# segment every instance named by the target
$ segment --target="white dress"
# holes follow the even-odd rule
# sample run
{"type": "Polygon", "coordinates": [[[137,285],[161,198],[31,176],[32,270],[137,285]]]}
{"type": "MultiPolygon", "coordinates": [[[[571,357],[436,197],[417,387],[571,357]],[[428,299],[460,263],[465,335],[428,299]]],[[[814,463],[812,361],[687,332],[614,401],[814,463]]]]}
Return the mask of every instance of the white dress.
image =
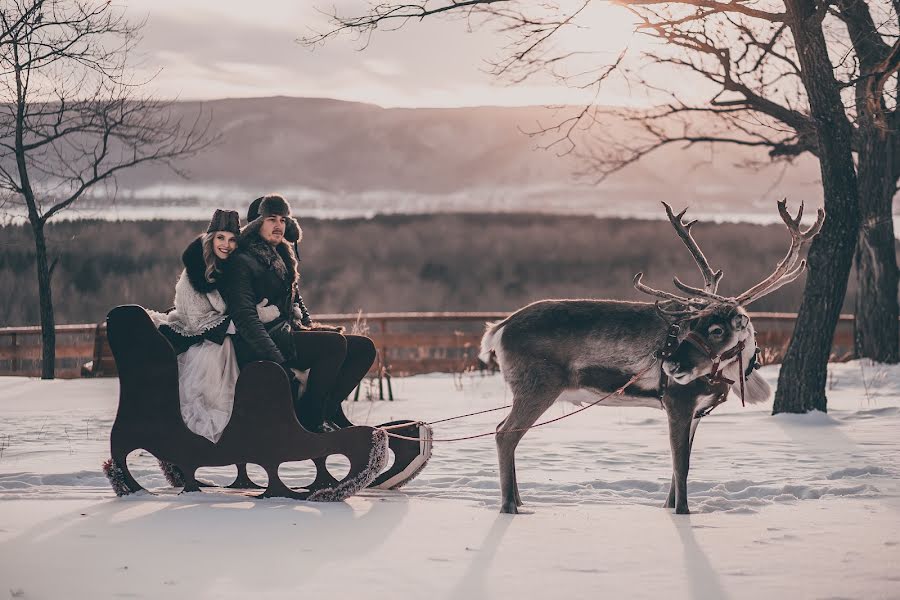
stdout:
{"type": "MultiPolygon", "coordinates": [[[[178,357],[179,397],[181,414],[185,424],[191,431],[216,443],[220,438],[231,417],[234,399],[234,391],[239,372],[231,336],[236,332],[233,323],[229,323],[224,341],[221,345],[208,340],[190,347],[178,357]]],[[[177,283],[173,312],[165,313],[147,311],[157,327],[165,324],[178,333],[187,337],[199,335],[222,324],[227,318],[225,302],[217,290],[206,293],[199,292],[190,283],[185,271],[177,283]]]]}
{"type": "MultiPolygon", "coordinates": [[[[208,439],[214,443],[218,442],[231,417],[233,407],[235,386],[239,371],[231,337],[228,334],[221,345],[208,340],[192,346],[178,357],[179,394],[181,414],[185,424],[191,431],[208,439]]],[[[235,333],[234,325],[230,324],[228,330],[229,334],[235,333]]]]}

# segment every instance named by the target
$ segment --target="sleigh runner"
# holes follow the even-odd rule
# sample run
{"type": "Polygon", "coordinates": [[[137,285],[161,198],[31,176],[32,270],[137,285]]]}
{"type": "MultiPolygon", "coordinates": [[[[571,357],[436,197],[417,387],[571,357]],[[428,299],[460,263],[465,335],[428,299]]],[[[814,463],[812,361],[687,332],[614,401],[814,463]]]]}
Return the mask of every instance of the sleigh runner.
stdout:
{"type": "Polygon", "coordinates": [[[143,490],[127,467],[127,455],[138,448],[148,451],[159,460],[170,483],[183,486],[185,492],[198,491],[203,487],[194,476],[199,467],[238,465],[238,478],[230,487],[245,489],[261,488],[248,479],[245,464],[259,464],[266,472],[269,482],[259,497],[285,497],[315,501],[340,501],[366,488],[397,489],[414,478],[426,465],[431,453],[431,427],[416,421],[395,421],[389,424],[391,431],[416,440],[390,438],[380,426],[350,426],[331,433],[315,434],[302,428],[295,416],[288,379],[281,366],[264,361],[248,364],[241,372],[236,385],[232,416],[217,444],[189,430],[182,419],[179,405],[177,359],[171,345],[159,332],[143,308],[134,304],[113,308],[107,317],[108,337],[119,374],[120,388],[119,406],[110,437],[111,458],[104,464],[104,470],[118,496],[143,490]],[[304,488],[292,489],[279,478],[278,469],[283,462],[313,460],[317,473],[314,482],[304,488]],[[330,455],[344,455],[350,462],[349,472],[339,480],[328,471],[326,460],[330,455]],[[393,463],[388,467],[388,449],[394,454],[393,463]]]}

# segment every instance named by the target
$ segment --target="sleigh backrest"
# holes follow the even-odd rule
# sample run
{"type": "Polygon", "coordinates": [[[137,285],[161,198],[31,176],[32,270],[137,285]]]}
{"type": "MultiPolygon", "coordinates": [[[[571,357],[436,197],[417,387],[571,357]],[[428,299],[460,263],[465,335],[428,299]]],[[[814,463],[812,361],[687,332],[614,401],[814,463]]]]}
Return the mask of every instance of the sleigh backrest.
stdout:
{"type": "Polygon", "coordinates": [[[177,360],[172,346],[160,333],[144,309],[137,305],[122,305],[111,310],[107,317],[107,334],[118,372],[120,383],[120,393],[118,418],[160,421],[172,419],[180,420],[177,360]]]}

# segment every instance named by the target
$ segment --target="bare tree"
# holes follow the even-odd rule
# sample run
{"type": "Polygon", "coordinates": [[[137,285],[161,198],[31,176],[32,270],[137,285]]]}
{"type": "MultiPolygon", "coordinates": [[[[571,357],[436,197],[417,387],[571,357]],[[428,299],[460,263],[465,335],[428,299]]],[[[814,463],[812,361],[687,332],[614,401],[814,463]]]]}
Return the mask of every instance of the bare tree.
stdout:
{"type": "Polygon", "coordinates": [[[617,0],[637,19],[637,31],[662,43],[636,57],[627,52],[590,64],[584,53],[554,45],[563,30],[589,26],[578,22],[593,0],[581,0],[560,5],[509,0],[442,0],[403,4],[373,3],[367,13],[357,16],[332,15],[333,28],[301,40],[313,45],[345,32],[357,33],[365,43],[376,28],[396,28],[410,21],[448,14],[498,26],[511,40],[500,60],[493,63],[493,73],[514,83],[548,72],[563,84],[597,90],[614,76],[659,100],[651,110],[615,110],[592,104],[538,132],[555,136],[547,146],[582,155],[589,171],[600,180],[664,146],[723,143],[767,149],[769,160],[789,161],[804,153],[814,154],[820,164],[827,217],[824,227],[809,249],[809,272],[794,334],[783,363],[773,412],[802,412],[826,409],[825,384],[830,347],[859,237],[858,354],[887,362],[898,362],[897,274],[891,206],[900,173],[900,119],[897,108],[897,72],[900,67],[900,3],[865,0],[617,0]],[[670,81],[689,75],[714,90],[704,98],[673,91],[670,81]],[[613,118],[624,119],[633,125],[626,140],[607,137],[603,123],[613,118]]]}
{"type": "Polygon", "coordinates": [[[113,186],[117,172],[148,161],[163,162],[177,169],[172,160],[195,153],[210,143],[201,114],[187,124],[170,115],[170,105],[139,94],[142,84],[130,79],[127,60],[142,25],[129,22],[121,10],[105,0],[6,0],[0,10],[0,187],[3,207],[13,212],[25,212],[34,237],[42,333],[42,378],[53,379],[55,368],[55,326],[51,282],[55,261],[49,262],[45,228],[49,220],[72,206],[98,186],[113,186]]]}
{"type": "MultiPolygon", "coordinates": [[[[702,21],[686,20],[683,12],[650,8],[645,4],[628,6],[640,21],[640,29],[676,51],[656,52],[647,57],[654,63],[688,70],[715,85],[716,93],[707,103],[689,102],[671,93],[669,102],[648,114],[620,116],[642,122],[643,138],[616,153],[594,152],[590,157],[597,172],[609,174],[662,146],[675,143],[721,142],[766,148],[770,159],[789,161],[806,152],[821,159],[820,133],[834,133],[815,120],[809,95],[815,86],[821,92],[821,81],[804,80],[797,33],[791,25],[791,12],[763,15],[759,10],[716,16],[714,7],[706,7],[702,21]],[[693,115],[704,115],[699,123],[693,115]]],[[[861,218],[856,256],[859,290],[856,309],[856,355],[890,363],[900,362],[900,332],[898,328],[898,277],[891,207],[900,174],[900,130],[896,108],[898,54],[898,14],[887,4],[857,0],[839,0],[810,13],[810,24],[821,32],[834,76],[827,82],[832,98],[842,94],[843,116],[835,112],[836,119],[850,121],[850,150],[857,155],[858,200],[861,218]]],[[[653,85],[645,78],[637,78],[640,85],[653,85]]],[[[805,42],[818,44],[818,36],[811,36],[805,42]]]]}

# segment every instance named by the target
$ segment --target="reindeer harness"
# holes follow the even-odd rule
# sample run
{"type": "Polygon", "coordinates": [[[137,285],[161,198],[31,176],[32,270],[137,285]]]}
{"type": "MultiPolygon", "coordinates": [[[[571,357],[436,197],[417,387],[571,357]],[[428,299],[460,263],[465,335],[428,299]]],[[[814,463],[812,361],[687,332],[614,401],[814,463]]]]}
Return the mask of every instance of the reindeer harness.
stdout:
{"type": "MultiPolygon", "coordinates": [[[[662,407],[662,400],[668,388],[669,379],[663,368],[663,361],[670,358],[682,343],[691,343],[712,362],[712,369],[710,373],[702,377],[710,384],[725,383],[732,386],[736,381],[726,378],[722,372],[722,365],[736,357],[738,361],[742,406],[745,406],[745,381],[752,373],[761,366],[758,359],[760,352],[759,346],[745,369],[743,363],[743,352],[745,348],[745,340],[741,340],[734,346],[720,354],[716,354],[702,337],[694,331],[690,331],[680,343],[679,340],[681,326],[678,321],[669,326],[663,347],[654,354],[660,361],[660,377],[658,398],[662,407]]],[[[700,418],[707,415],[719,404],[725,401],[726,394],[719,401],[697,413],[696,418],[700,418]]]]}

